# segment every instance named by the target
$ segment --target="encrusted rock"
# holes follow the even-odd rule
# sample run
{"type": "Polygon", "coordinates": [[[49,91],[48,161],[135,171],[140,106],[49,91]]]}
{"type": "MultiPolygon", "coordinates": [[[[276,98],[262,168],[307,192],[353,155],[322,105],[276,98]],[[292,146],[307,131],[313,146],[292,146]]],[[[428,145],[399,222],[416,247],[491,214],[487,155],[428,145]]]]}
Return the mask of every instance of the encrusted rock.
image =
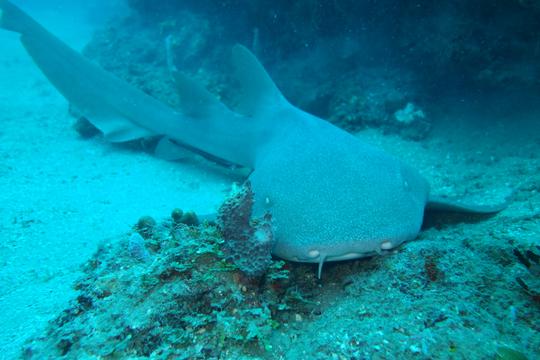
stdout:
{"type": "Polygon", "coordinates": [[[129,255],[133,258],[138,261],[145,262],[150,259],[150,254],[146,248],[145,244],[145,240],[143,238],[139,233],[135,232],[130,237],[127,244],[127,248],[129,255]]]}
{"type": "Polygon", "coordinates": [[[142,216],[138,221],[135,227],[135,229],[144,239],[148,239],[152,237],[154,235],[156,224],[156,222],[152,217],[148,216],[142,216]]]}
{"type": "Polygon", "coordinates": [[[224,245],[224,249],[229,259],[243,272],[249,276],[259,276],[263,274],[271,263],[271,251],[273,243],[273,234],[271,224],[271,214],[266,214],[263,218],[257,219],[251,219],[253,203],[253,194],[250,182],[248,180],[242,187],[228,198],[219,209],[218,218],[219,229],[225,241],[224,245]]]}

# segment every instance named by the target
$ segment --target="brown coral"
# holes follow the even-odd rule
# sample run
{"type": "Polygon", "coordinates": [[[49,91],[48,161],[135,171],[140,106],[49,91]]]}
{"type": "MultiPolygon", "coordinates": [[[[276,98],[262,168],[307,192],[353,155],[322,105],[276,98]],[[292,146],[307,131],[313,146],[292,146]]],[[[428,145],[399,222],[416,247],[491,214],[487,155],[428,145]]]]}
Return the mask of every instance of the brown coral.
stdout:
{"type": "Polygon", "coordinates": [[[248,180],[240,189],[229,197],[222,205],[219,210],[218,217],[218,222],[220,231],[225,241],[224,246],[224,250],[228,258],[243,272],[249,276],[259,276],[263,274],[271,263],[271,251],[273,243],[273,235],[271,223],[271,216],[268,212],[263,218],[257,219],[251,219],[253,204],[253,193],[250,182],[248,180]]]}

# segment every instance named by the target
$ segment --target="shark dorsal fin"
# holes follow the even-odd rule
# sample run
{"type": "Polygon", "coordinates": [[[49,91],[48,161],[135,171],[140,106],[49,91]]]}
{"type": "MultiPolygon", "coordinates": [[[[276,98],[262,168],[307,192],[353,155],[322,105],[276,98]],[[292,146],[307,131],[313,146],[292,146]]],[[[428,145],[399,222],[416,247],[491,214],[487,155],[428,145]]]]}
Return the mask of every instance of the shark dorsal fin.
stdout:
{"type": "Polygon", "coordinates": [[[204,87],[182,73],[175,70],[170,72],[173,79],[179,96],[180,108],[185,115],[195,118],[199,118],[208,116],[217,111],[223,111],[225,107],[217,98],[204,87]]]}
{"type": "Polygon", "coordinates": [[[269,106],[275,107],[276,106],[288,104],[287,101],[282,94],[257,58],[244,46],[238,44],[233,47],[232,54],[232,62],[235,69],[236,77],[242,88],[243,93],[239,100],[238,109],[240,113],[251,116],[258,112],[262,111],[269,106]]]}

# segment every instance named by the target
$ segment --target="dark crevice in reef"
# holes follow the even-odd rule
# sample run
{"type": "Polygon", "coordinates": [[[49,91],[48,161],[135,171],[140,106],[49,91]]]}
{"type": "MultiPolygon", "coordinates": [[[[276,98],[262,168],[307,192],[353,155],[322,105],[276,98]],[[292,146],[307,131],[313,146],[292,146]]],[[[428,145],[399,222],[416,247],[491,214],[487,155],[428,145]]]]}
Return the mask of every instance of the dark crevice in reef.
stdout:
{"type": "Polygon", "coordinates": [[[307,0],[294,2],[261,0],[257,1],[171,1],[163,2],[131,0],[130,5],[134,11],[125,21],[114,24],[94,38],[85,52],[107,68],[151,94],[174,105],[177,99],[166,69],[165,38],[170,37],[176,66],[204,84],[221,99],[234,107],[236,91],[227,62],[232,44],[241,43],[251,48],[266,66],[279,86],[293,103],[350,131],[371,127],[417,140],[427,137],[438,115],[445,112],[444,106],[473,106],[475,111],[484,113],[484,118],[512,109],[528,107],[540,98],[540,43],[536,34],[540,33],[540,7],[533,1],[458,1],[441,4],[424,1],[404,1],[388,0],[372,2],[307,0]],[[494,97],[508,98],[507,104],[501,101],[491,113],[484,104],[493,102],[494,97]],[[441,98],[457,99],[450,105],[440,103],[441,98]]]}

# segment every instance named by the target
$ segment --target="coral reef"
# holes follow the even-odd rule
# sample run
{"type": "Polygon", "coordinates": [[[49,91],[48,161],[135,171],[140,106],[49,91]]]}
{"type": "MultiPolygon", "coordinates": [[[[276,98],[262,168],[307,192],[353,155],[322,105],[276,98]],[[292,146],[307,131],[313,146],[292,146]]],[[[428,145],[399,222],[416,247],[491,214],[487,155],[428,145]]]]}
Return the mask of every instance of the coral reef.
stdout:
{"type": "Polygon", "coordinates": [[[153,237],[155,233],[155,229],[157,224],[155,220],[150,216],[142,216],[138,221],[135,227],[135,229],[144,239],[148,239],[153,237]]]}
{"type": "Polygon", "coordinates": [[[328,93],[328,107],[326,115],[331,122],[349,131],[354,132],[366,128],[379,128],[385,133],[396,133],[407,139],[422,140],[428,136],[432,127],[432,122],[425,114],[415,106],[411,109],[411,99],[416,99],[420,96],[414,89],[413,80],[401,72],[397,71],[391,76],[385,71],[371,69],[365,71],[370,75],[351,75],[340,76],[328,93]]]}
{"type": "Polygon", "coordinates": [[[246,44],[252,44],[256,33],[261,53],[284,58],[303,48],[316,49],[320,43],[330,38],[340,38],[336,44],[352,39],[344,49],[335,44],[333,54],[336,59],[345,54],[362,64],[383,62],[387,64],[411,67],[425,78],[424,86],[435,85],[441,90],[463,82],[482,84],[489,87],[511,83],[538,87],[538,62],[534,60],[538,55],[540,47],[535,35],[539,30],[540,7],[533,1],[455,1],[441,5],[426,1],[407,1],[385,0],[376,2],[305,0],[295,2],[262,0],[198,1],[181,1],[161,3],[148,0],[130,0],[130,6],[145,17],[163,19],[188,9],[211,18],[213,23],[219,24],[228,29],[227,37],[246,44]],[[229,26],[233,21],[236,26],[229,26]]]}
{"type": "Polygon", "coordinates": [[[171,218],[173,222],[174,226],[180,226],[183,224],[189,226],[195,226],[199,225],[199,220],[196,214],[192,211],[185,212],[181,209],[177,208],[171,212],[171,218]]]}
{"type": "Polygon", "coordinates": [[[223,248],[224,240],[214,225],[189,226],[167,220],[154,225],[152,238],[161,244],[155,251],[138,232],[117,242],[103,244],[84,267],[84,276],[74,285],[79,294],[69,307],[53,321],[49,330],[42,338],[32,340],[24,351],[24,358],[36,358],[65,357],[69,358],[92,357],[109,358],[144,357],[186,359],[221,358],[236,358],[242,354],[263,354],[270,350],[269,339],[272,331],[287,322],[287,314],[295,304],[293,297],[286,293],[289,275],[282,261],[267,263],[264,282],[251,282],[229,262],[223,248]]]}
{"type": "MultiPolygon", "coordinates": [[[[427,228],[418,239],[397,250],[400,254],[327,264],[323,282],[317,281],[315,265],[296,264],[273,260],[263,276],[256,278],[247,277],[229,258],[221,232],[216,225],[205,223],[195,226],[176,223],[170,218],[156,223],[153,239],[144,239],[136,233],[103,243],[83,268],[84,274],[74,285],[78,293],[69,307],[53,320],[45,333],[28,340],[21,356],[28,359],[59,358],[155,358],[198,359],[394,358],[396,353],[406,358],[514,358],[518,355],[535,358],[540,341],[537,319],[540,307],[531,305],[531,299],[515,281],[516,271],[526,269],[512,257],[512,242],[520,238],[519,230],[529,223],[514,217],[503,217],[480,224],[446,225],[446,229],[427,228]],[[161,244],[154,250],[150,245],[153,240],[161,244]]],[[[249,188],[243,186],[228,203],[243,204],[234,209],[249,209],[249,188]]],[[[237,224],[246,224],[247,214],[230,212],[237,224]]]]}
{"type": "Polygon", "coordinates": [[[127,245],[127,249],[130,256],[136,260],[144,262],[148,261],[151,257],[149,252],[146,248],[144,238],[138,233],[133,233],[129,238],[127,245]]]}
{"type": "Polygon", "coordinates": [[[128,16],[122,21],[95,33],[93,38],[83,51],[85,55],[100,63],[102,67],[156,98],[173,106],[178,106],[178,96],[167,66],[166,40],[168,36],[172,34],[170,47],[174,50],[174,60],[177,67],[207,86],[211,90],[217,88],[214,84],[219,82],[219,73],[212,67],[218,62],[216,52],[222,48],[214,49],[209,42],[214,36],[219,38],[219,29],[211,29],[209,19],[184,11],[163,19],[156,19],[152,22],[142,16],[136,15],[128,16]],[[213,69],[210,73],[203,71],[208,68],[213,69]]]}
{"type": "MultiPolygon", "coordinates": [[[[310,51],[295,55],[295,45],[286,46],[284,42],[300,34],[295,30],[292,37],[272,36],[265,39],[252,39],[253,29],[257,29],[256,33],[266,34],[264,30],[260,30],[248,19],[258,19],[265,10],[240,2],[225,2],[218,6],[226,11],[217,15],[210,10],[212,1],[201,2],[190,8],[184,3],[173,3],[161,4],[139,1],[131,5],[135,8],[141,10],[141,14],[132,16],[124,22],[97,34],[85,50],[85,54],[101,63],[106,69],[133,83],[155,97],[173,106],[178,106],[178,98],[167,72],[166,45],[167,41],[170,61],[174,66],[208,87],[216,96],[234,109],[237,93],[233,79],[229,78],[230,69],[223,66],[223,58],[229,58],[230,49],[235,42],[249,44],[265,64],[269,66],[274,78],[293,103],[350,131],[355,131],[367,127],[378,127],[387,132],[404,133],[403,128],[414,134],[405,136],[413,138],[423,138],[429,131],[429,119],[411,124],[403,124],[393,120],[393,114],[408,102],[417,100],[410,81],[405,85],[397,79],[405,78],[403,74],[387,74],[382,67],[375,71],[357,59],[359,44],[355,39],[347,40],[341,49],[335,49],[341,42],[339,38],[328,39],[328,34],[320,37],[320,29],[312,33],[309,26],[304,30],[300,23],[297,30],[302,29],[303,42],[308,34],[316,45],[310,51]],[[234,12],[234,27],[227,27],[227,20],[235,8],[241,4],[246,5],[242,12],[234,12]],[[311,69],[310,75],[295,78],[291,73],[302,74],[307,68],[311,69]],[[230,28],[246,30],[232,35],[230,28]],[[299,61],[282,61],[298,55],[299,61]],[[224,26],[211,28],[210,23],[224,26]],[[381,76],[388,80],[381,82],[381,76]]],[[[287,4],[264,4],[271,8],[277,5],[284,16],[290,13],[283,9],[287,4]]],[[[299,11],[310,6],[302,4],[295,7],[294,11],[299,11]]],[[[273,31],[275,24],[268,24],[267,31],[273,31]]]]}
{"type": "MultiPolygon", "coordinates": [[[[234,43],[241,43],[249,46],[269,69],[275,81],[293,103],[350,131],[355,131],[368,127],[380,128],[386,133],[396,133],[410,139],[421,140],[429,135],[436,113],[444,114],[449,111],[437,103],[441,96],[460,99],[469,98],[472,104],[488,101],[490,96],[507,95],[516,98],[507,105],[500,104],[503,111],[511,111],[517,102],[526,107],[540,92],[540,44],[536,35],[540,30],[540,8],[531,1],[457,1],[440,5],[429,2],[385,0],[374,2],[305,0],[296,2],[260,0],[200,1],[167,1],[131,0],[130,5],[135,11],[133,15],[97,34],[85,52],[103,66],[158,98],[175,106],[178,100],[167,71],[164,40],[170,38],[174,62],[177,67],[207,86],[219,98],[234,108],[236,92],[227,74],[231,71],[224,64],[234,43]],[[426,115],[411,122],[396,121],[395,112],[406,107],[407,103],[415,103],[426,115]]],[[[485,117],[493,116],[488,107],[482,107],[485,117]]],[[[493,109],[495,114],[502,110],[493,109]]]]}

